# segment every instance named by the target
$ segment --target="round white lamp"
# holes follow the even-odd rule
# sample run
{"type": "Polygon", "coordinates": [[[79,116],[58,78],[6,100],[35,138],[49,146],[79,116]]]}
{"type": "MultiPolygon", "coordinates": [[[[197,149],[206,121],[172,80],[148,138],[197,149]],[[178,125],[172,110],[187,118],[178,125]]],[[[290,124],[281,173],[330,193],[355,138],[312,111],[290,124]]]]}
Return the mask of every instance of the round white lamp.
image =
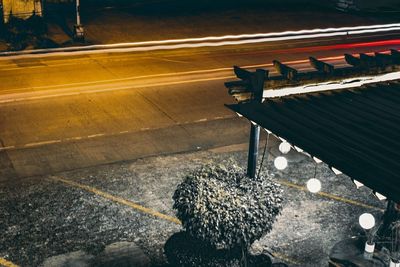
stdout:
{"type": "MultiPolygon", "coordinates": [[[[367,231],[371,229],[375,226],[375,219],[373,215],[369,213],[363,213],[359,218],[359,223],[362,228],[367,231]]],[[[371,236],[368,235],[368,232],[367,235],[368,236],[367,240],[365,244],[364,253],[364,257],[368,259],[371,259],[373,255],[375,247],[375,243],[371,240],[371,236]]]]}
{"type": "Polygon", "coordinates": [[[359,223],[360,225],[363,229],[368,230],[372,229],[375,225],[375,219],[373,215],[369,213],[363,213],[359,218],[359,223]]]}
{"type": "Polygon", "coordinates": [[[321,189],[321,183],[318,179],[314,178],[310,179],[309,179],[306,185],[308,190],[312,193],[316,193],[320,191],[321,189]]]}
{"type": "Polygon", "coordinates": [[[291,145],[287,142],[286,141],[282,142],[279,146],[279,149],[281,153],[286,154],[291,150],[291,145]]]}
{"type": "Polygon", "coordinates": [[[283,170],[287,167],[288,163],[286,158],[282,156],[279,156],[275,158],[274,163],[275,167],[279,170],[283,170]]]}

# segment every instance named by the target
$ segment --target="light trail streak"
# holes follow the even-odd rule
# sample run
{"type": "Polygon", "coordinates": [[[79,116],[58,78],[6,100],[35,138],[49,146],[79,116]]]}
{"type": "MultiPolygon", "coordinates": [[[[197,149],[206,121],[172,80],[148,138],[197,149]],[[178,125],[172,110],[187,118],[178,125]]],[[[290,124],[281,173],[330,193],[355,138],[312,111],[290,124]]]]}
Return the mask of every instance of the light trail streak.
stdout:
{"type": "Polygon", "coordinates": [[[6,52],[0,53],[0,56],[15,56],[32,55],[60,52],[56,54],[64,55],[63,53],[78,55],[83,53],[90,54],[108,52],[118,53],[119,52],[134,52],[145,51],[164,50],[186,48],[215,47],[220,46],[249,44],[306,39],[332,37],[356,35],[370,33],[374,33],[396,31],[400,31],[400,24],[391,24],[332,28],[291,31],[268,33],[243,34],[235,35],[213,36],[194,38],[175,39],[151,41],[136,42],[86,46],[76,47],[56,48],[6,52]]]}
{"type": "MultiPolygon", "coordinates": [[[[179,72],[166,73],[128,77],[124,78],[110,79],[95,81],[72,83],[65,84],[28,87],[6,90],[1,90],[0,103],[5,103],[17,101],[39,99],[60,96],[66,96],[87,93],[95,93],[109,91],[131,89],[145,87],[160,86],[186,83],[201,82],[230,79],[235,78],[236,77],[231,75],[232,71],[232,67],[226,67],[222,68],[206,69],[199,70],[179,72]],[[193,75],[201,75],[214,74],[218,73],[223,76],[195,79],[190,77],[185,80],[160,83],[156,83],[133,85],[118,87],[114,86],[106,89],[102,88],[92,88],[85,90],[80,90],[74,93],[62,91],[63,90],[72,89],[69,87],[76,87],[111,84],[121,82],[130,82],[143,79],[166,78],[183,77],[193,75]],[[41,96],[37,96],[21,97],[22,94],[26,94],[33,90],[35,94],[45,90],[49,93],[53,90],[53,93],[41,96]],[[19,93],[20,97],[15,97],[9,98],[10,95],[18,96],[19,93]]],[[[240,68],[250,69],[249,70],[257,68],[269,68],[273,67],[273,63],[263,63],[265,64],[244,65],[240,68]]],[[[320,60],[328,62],[337,66],[336,62],[343,60],[344,56],[334,56],[330,57],[320,58],[320,60]]],[[[310,61],[306,59],[304,60],[298,60],[286,61],[282,63],[292,65],[306,64],[310,61]]],[[[310,66],[305,68],[300,68],[300,70],[310,70],[310,66]]],[[[272,69],[270,73],[274,72],[272,69]]]]}
{"type": "MultiPolygon", "coordinates": [[[[17,89],[3,90],[0,92],[7,93],[7,92],[14,93],[20,91],[46,89],[66,87],[75,86],[80,86],[110,83],[129,81],[144,79],[153,78],[166,78],[175,76],[179,77],[181,76],[201,74],[209,74],[219,72],[229,72],[230,75],[232,71],[232,67],[227,67],[223,68],[206,69],[189,71],[175,72],[163,73],[157,74],[143,75],[123,78],[102,80],[97,81],[87,82],[69,83],[57,85],[49,85],[29,87],[19,88],[17,89]]],[[[246,69],[264,68],[268,68],[273,67],[273,63],[262,63],[264,64],[245,65],[239,67],[246,69]]],[[[308,59],[297,60],[285,61],[282,63],[290,65],[305,64],[310,62],[308,59]]],[[[330,62],[332,63],[333,61],[342,60],[345,56],[335,56],[333,57],[328,57],[320,58],[319,60],[330,62]]]]}
{"type": "Polygon", "coordinates": [[[374,76],[355,77],[342,80],[342,81],[322,83],[316,84],[310,84],[296,87],[286,88],[282,88],[270,90],[265,90],[263,94],[263,98],[268,98],[281,97],[296,94],[300,94],[318,92],[332,90],[338,90],[343,89],[360,87],[364,85],[375,83],[382,82],[392,81],[400,79],[400,71],[391,73],[374,76]]]}

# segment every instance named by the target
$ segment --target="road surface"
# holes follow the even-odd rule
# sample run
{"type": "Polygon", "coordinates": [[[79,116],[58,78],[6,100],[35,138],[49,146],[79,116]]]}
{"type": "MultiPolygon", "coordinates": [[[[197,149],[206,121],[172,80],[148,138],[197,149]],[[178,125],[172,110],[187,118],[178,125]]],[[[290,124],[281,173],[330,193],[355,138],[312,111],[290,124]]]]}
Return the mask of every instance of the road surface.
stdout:
{"type": "Polygon", "coordinates": [[[182,49],[143,52],[86,54],[70,56],[66,55],[41,55],[21,57],[0,58],[0,181],[37,175],[52,174],[62,171],[162,154],[190,151],[246,142],[248,137],[248,122],[229,111],[223,105],[234,101],[227,93],[224,82],[233,79],[232,65],[237,65],[252,69],[259,67],[270,69],[273,76],[272,60],[277,59],[304,71],[311,69],[306,59],[310,56],[325,59],[336,66],[342,66],[346,64],[341,56],[346,53],[385,51],[391,48],[398,49],[400,44],[375,42],[380,39],[374,36],[369,39],[347,41],[364,45],[338,45],[344,39],[314,40],[300,40],[288,43],[250,44],[231,46],[182,49]]]}

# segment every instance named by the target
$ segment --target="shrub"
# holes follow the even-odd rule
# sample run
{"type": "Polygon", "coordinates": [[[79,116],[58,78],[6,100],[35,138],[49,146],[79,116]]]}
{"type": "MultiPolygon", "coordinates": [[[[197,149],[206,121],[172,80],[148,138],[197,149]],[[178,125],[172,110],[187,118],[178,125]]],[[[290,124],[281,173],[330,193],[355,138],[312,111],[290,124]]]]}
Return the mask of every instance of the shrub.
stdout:
{"type": "Polygon", "coordinates": [[[218,249],[231,249],[245,245],[249,245],[270,231],[274,222],[282,207],[282,189],[278,184],[263,176],[253,179],[248,178],[242,168],[231,162],[225,166],[221,165],[217,166],[207,165],[200,168],[189,174],[186,178],[177,188],[174,194],[174,207],[177,211],[177,216],[181,221],[188,234],[218,249]]]}
{"type": "MultiPolygon", "coordinates": [[[[172,266],[199,267],[238,267],[242,266],[242,253],[241,249],[224,250],[226,249],[218,250],[191,236],[184,231],[173,234],[167,241],[164,248],[168,261],[172,266]]],[[[249,255],[247,259],[248,267],[267,267],[271,266],[271,259],[266,255],[249,255]]]]}

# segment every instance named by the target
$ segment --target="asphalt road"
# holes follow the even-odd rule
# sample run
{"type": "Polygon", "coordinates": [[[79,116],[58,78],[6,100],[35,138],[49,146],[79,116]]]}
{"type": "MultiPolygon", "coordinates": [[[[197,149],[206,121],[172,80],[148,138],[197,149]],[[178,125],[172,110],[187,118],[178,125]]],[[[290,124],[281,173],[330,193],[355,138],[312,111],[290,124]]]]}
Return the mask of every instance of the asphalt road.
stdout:
{"type": "MultiPolygon", "coordinates": [[[[334,46],[342,39],[325,40],[320,46],[310,40],[283,44],[277,43],[211,48],[181,49],[176,50],[127,53],[108,53],[68,56],[36,56],[0,58],[0,181],[22,177],[47,174],[113,162],[128,160],[155,155],[197,150],[246,142],[248,137],[248,124],[244,119],[240,119],[225,108],[224,104],[233,102],[222,83],[233,78],[232,65],[238,65],[248,68],[263,67],[271,70],[271,61],[276,58],[304,71],[310,68],[305,59],[310,55],[326,59],[336,66],[345,65],[344,60],[338,56],[348,53],[383,51],[393,48],[398,49],[399,45],[372,44],[355,47],[334,46]]],[[[377,36],[361,42],[376,41],[377,36]]],[[[350,40],[352,44],[361,40],[350,40]]]]}

